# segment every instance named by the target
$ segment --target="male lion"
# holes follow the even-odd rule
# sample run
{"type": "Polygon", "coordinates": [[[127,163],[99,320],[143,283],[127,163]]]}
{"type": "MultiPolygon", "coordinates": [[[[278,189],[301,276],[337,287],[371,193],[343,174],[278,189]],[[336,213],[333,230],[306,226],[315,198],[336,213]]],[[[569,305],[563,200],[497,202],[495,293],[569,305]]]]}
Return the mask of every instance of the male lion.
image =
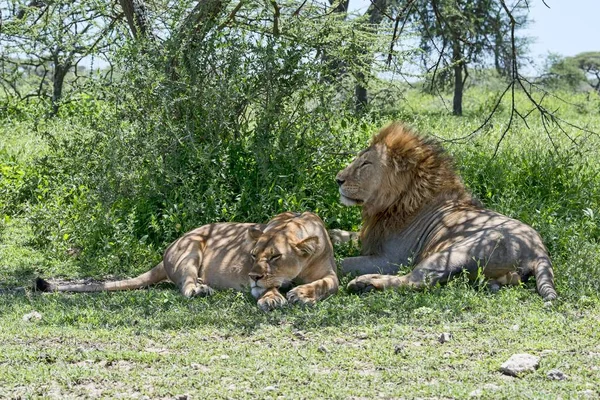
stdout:
{"type": "Polygon", "coordinates": [[[310,211],[302,214],[287,212],[278,215],[266,224],[246,223],[217,223],[202,226],[189,232],[171,244],[165,251],[162,262],[149,271],[135,278],[118,281],[95,284],[75,284],[53,285],[40,278],[36,280],[36,289],[44,291],[82,292],[115,291],[141,288],[168,279],[177,285],[184,296],[189,297],[211,295],[214,289],[232,288],[238,290],[251,289],[251,293],[258,301],[258,306],[265,311],[284,305],[287,301],[291,303],[312,304],[336,292],[339,287],[332,245],[321,219],[310,211]],[[288,286],[293,283],[301,284],[289,291],[286,299],[278,290],[283,286],[288,286]]]}
{"type": "Polygon", "coordinates": [[[445,281],[466,270],[470,278],[475,279],[480,271],[488,279],[491,287],[510,284],[515,285],[534,273],[539,294],[547,301],[557,298],[550,259],[538,233],[528,225],[487,209],[471,196],[454,170],[451,159],[433,140],[420,137],[402,124],[395,123],[383,128],[373,139],[370,146],[359,153],[356,159],[336,176],[342,203],[347,206],[362,205],[362,256],[348,258],[342,261],[342,270],[346,273],[352,272],[361,275],[348,284],[349,290],[358,292],[396,287],[423,287],[445,281]],[[415,264],[413,271],[403,276],[392,275],[411,261],[415,264]]]}

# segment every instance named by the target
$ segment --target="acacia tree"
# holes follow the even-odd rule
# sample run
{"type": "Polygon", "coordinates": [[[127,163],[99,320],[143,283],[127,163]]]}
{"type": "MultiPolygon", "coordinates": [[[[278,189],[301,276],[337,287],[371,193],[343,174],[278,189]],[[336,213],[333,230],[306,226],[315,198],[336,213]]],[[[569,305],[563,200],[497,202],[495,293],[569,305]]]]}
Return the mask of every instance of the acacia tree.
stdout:
{"type": "Polygon", "coordinates": [[[0,9],[3,21],[0,33],[0,64],[3,71],[0,77],[0,82],[7,96],[22,99],[33,97],[50,99],[53,114],[57,113],[62,99],[66,79],[70,71],[73,73],[71,84],[81,78],[78,67],[86,57],[99,55],[106,51],[117,38],[111,36],[115,21],[120,17],[105,2],[99,1],[56,0],[52,1],[32,0],[0,1],[0,9]]]}
{"type": "Polygon", "coordinates": [[[470,68],[478,66],[486,66],[492,59],[497,70],[504,75],[510,76],[515,62],[522,54],[526,44],[525,40],[518,38],[515,44],[510,40],[511,18],[514,18],[516,29],[523,28],[527,22],[526,4],[516,0],[511,8],[511,17],[506,13],[503,0],[416,0],[410,19],[420,30],[420,46],[422,50],[421,63],[429,72],[429,87],[433,89],[443,87],[451,80],[453,88],[453,114],[462,116],[462,103],[464,87],[470,68]],[[513,43],[517,46],[514,52],[513,43]]]}
{"type": "Polygon", "coordinates": [[[591,86],[595,91],[600,92],[600,52],[584,52],[571,57],[562,57],[556,54],[550,54],[547,61],[547,72],[541,76],[542,82],[555,86],[566,85],[575,90],[583,84],[591,86]]]}

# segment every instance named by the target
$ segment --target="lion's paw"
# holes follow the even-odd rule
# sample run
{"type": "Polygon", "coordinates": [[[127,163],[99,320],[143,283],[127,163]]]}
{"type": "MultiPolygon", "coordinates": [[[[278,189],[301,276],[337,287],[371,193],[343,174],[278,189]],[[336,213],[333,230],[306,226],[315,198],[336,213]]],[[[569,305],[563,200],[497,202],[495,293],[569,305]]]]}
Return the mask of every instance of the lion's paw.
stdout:
{"type": "Polygon", "coordinates": [[[385,285],[379,274],[366,274],[358,277],[349,282],[347,286],[347,290],[354,293],[363,293],[368,292],[374,290],[383,290],[385,287],[385,285]]]}
{"type": "Polygon", "coordinates": [[[270,311],[276,308],[284,306],[287,302],[286,298],[280,293],[271,291],[264,294],[257,302],[258,306],[264,311],[270,311]]]}
{"type": "Polygon", "coordinates": [[[203,284],[197,284],[187,289],[185,294],[184,295],[189,298],[196,297],[205,297],[213,295],[216,292],[210,286],[203,284]]]}
{"type": "Polygon", "coordinates": [[[290,303],[294,304],[295,303],[299,303],[303,305],[314,305],[316,301],[314,290],[313,288],[307,285],[303,285],[295,288],[291,290],[287,293],[287,299],[290,303]]]}

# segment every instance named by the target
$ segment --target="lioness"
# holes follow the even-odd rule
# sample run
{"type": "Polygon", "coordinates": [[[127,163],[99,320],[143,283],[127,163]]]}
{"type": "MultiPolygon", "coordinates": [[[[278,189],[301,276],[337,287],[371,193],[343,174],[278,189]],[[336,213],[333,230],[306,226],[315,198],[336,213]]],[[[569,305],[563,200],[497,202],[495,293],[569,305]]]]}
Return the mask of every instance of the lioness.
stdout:
{"type": "Polygon", "coordinates": [[[550,259],[539,235],[534,229],[524,223],[484,208],[467,190],[454,169],[450,158],[435,141],[421,137],[402,124],[394,123],[382,129],[373,139],[369,147],[359,153],[355,160],[336,175],[342,204],[347,206],[362,205],[361,256],[348,258],[342,261],[342,270],[346,273],[352,272],[361,275],[348,284],[349,290],[358,292],[404,286],[421,287],[446,281],[463,271],[467,271],[471,279],[475,279],[480,271],[489,280],[492,287],[509,284],[516,285],[534,273],[539,294],[547,301],[557,298],[550,259]],[[398,272],[400,266],[411,262],[415,264],[413,271],[403,276],[391,275],[398,272]]]}
{"type": "Polygon", "coordinates": [[[95,284],[75,284],[53,285],[40,278],[36,280],[36,289],[44,291],[84,292],[115,291],[141,288],[168,279],[177,285],[184,296],[189,297],[211,295],[214,289],[232,288],[238,290],[250,289],[252,294],[258,301],[258,306],[265,311],[290,303],[312,304],[336,292],[339,287],[332,245],[321,219],[310,211],[302,214],[287,212],[278,215],[266,224],[246,223],[218,223],[206,225],[190,231],[174,242],[166,249],[162,262],[149,271],[135,278],[118,281],[95,284]],[[292,282],[300,285],[287,292],[287,300],[278,290],[283,286],[289,286],[292,282]]]}

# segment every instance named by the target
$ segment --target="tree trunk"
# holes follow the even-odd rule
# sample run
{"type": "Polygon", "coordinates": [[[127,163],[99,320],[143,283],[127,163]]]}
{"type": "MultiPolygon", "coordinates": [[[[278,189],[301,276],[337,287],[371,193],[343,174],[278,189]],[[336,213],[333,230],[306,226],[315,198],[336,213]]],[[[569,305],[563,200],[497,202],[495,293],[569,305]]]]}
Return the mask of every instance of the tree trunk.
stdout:
{"type": "Polygon", "coordinates": [[[461,116],[462,114],[462,103],[464,84],[462,72],[464,63],[462,56],[460,43],[456,39],[453,44],[453,52],[452,59],[453,63],[454,81],[453,113],[454,115],[461,116]]]}
{"type": "MultiPolygon", "coordinates": [[[[324,49],[321,57],[322,63],[324,67],[323,72],[323,78],[324,82],[331,84],[333,83],[344,73],[345,67],[344,63],[340,59],[330,55],[326,48],[324,49]]],[[[345,19],[347,15],[349,0],[343,0],[336,3],[336,0],[329,0],[330,7],[336,5],[331,9],[332,13],[338,15],[341,20],[345,19]]]]}
{"type": "Polygon", "coordinates": [[[365,75],[360,71],[357,75],[357,80],[358,82],[355,87],[355,109],[356,113],[362,113],[365,109],[367,105],[368,101],[368,93],[366,88],[364,85],[364,81],[365,75]]]}
{"type": "Polygon", "coordinates": [[[54,66],[53,81],[52,106],[52,114],[53,116],[57,114],[59,109],[59,103],[62,97],[62,91],[65,77],[71,65],[67,63],[61,63],[55,62],[54,66]]]}
{"type": "MultiPolygon", "coordinates": [[[[368,94],[366,86],[366,78],[372,64],[368,61],[356,75],[357,79],[357,83],[355,87],[355,93],[356,99],[355,103],[356,107],[355,109],[357,113],[359,113],[365,110],[368,100],[368,94]]],[[[376,29],[383,20],[385,11],[388,7],[388,0],[371,0],[371,4],[367,12],[369,16],[368,24],[371,29],[376,29]]],[[[361,57],[367,55],[368,51],[366,49],[361,52],[361,57]]]]}
{"type": "Polygon", "coordinates": [[[132,35],[136,39],[144,38],[148,33],[147,15],[145,6],[142,0],[118,0],[122,8],[132,35]]]}

